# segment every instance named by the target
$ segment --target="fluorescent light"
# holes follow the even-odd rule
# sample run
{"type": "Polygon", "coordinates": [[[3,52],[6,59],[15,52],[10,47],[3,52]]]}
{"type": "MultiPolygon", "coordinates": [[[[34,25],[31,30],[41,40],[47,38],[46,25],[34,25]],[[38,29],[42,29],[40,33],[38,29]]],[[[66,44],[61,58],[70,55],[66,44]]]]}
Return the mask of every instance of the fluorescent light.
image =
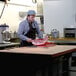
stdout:
{"type": "Polygon", "coordinates": [[[10,3],[23,5],[34,6],[35,4],[31,1],[33,0],[11,0],[7,2],[10,3]]]}

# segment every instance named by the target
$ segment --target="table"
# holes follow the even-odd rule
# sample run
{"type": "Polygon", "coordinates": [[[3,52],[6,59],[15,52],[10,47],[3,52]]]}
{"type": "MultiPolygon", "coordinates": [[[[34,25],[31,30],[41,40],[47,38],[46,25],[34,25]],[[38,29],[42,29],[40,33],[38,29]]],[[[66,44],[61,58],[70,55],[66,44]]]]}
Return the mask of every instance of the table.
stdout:
{"type": "Polygon", "coordinates": [[[8,70],[9,71],[7,75],[9,74],[9,72],[14,75],[15,75],[16,72],[18,76],[18,74],[20,75],[21,73],[21,76],[23,75],[26,76],[69,76],[69,65],[68,67],[69,63],[69,57],[70,57],[72,52],[76,51],[76,46],[72,45],[74,46],[70,45],[69,46],[63,45],[56,45],[54,46],[45,48],[41,47],[23,47],[11,49],[5,50],[0,50],[0,66],[1,64],[2,68],[0,68],[0,70],[5,71],[7,70],[6,68],[8,68],[8,70]],[[4,70],[1,69],[4,68],[4,70]],[[9,65],[9,69],[8,67],[9,65]],[[12,70],[13,69],[15,70],[12,70]]]}

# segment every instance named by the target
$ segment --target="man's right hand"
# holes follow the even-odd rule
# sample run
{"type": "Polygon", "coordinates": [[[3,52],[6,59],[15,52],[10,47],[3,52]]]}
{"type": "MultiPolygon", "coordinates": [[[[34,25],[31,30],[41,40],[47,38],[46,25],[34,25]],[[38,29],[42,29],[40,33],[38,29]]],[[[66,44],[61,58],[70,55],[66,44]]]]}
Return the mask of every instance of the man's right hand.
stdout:
{"type": "Polygon", "coordinates": [[[28,37],[27,42],[32,42],[32,40],[33,39],[29,38],[28,37]]]}

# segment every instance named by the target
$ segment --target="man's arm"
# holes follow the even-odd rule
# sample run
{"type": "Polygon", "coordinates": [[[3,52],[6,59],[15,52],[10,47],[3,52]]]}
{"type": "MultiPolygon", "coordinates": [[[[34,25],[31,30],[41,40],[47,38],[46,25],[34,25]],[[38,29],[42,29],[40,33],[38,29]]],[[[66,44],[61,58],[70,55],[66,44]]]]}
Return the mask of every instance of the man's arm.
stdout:
{"type": "Polygon", "coordinates": [[[24,24],[22,22],[19,24],[18,33],[17,31],[18,37],[22,40],[28,40],[28,37],[27,37],[23,35],[24,29],[24,24]]]}

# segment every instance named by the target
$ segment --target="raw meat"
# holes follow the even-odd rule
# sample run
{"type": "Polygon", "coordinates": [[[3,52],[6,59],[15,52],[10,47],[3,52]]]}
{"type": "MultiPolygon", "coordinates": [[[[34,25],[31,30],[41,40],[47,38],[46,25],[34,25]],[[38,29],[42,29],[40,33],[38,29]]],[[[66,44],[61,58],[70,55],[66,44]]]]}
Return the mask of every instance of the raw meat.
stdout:
{"type": "Polygon", "coordinates": [[[48,40],[48,36],[44,36],[46,37],[42,39],[38,39],[32,40],[32,44],[35,45],[41,45],[45,44],[48,40]]]}

